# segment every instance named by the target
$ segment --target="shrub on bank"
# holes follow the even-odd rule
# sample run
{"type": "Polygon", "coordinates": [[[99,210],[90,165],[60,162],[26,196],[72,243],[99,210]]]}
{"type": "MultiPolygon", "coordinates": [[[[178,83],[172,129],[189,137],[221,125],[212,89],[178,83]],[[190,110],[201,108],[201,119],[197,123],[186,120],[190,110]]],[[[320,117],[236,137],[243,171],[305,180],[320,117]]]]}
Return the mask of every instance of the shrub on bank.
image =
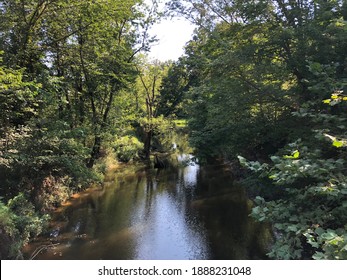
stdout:
{"type": "Polygon", "coordinates": [[[126,135],[128,136],[121,137],[115,140],[113,144],[114,149],[116,153],[118,160],[122,161],[123,162],[128,162],[139,157],[139,153],[143,150],[143,143],[140,142],[136,137],[130,136],[126,135]]]}
{"type": "Polygon", "coordinates": [[[36,212],[33,204],[29,202],[23,193],[20,193],[19,195],[9,200],[7,204],[5,204],[0,200],[0,240],[2,241],[0,244],[0,255],[1,259],[22,259],[21,249],[27,244],[31,238],[35,237],[42,233],[48,225],[49,215],[40,215],[36,212]]]}

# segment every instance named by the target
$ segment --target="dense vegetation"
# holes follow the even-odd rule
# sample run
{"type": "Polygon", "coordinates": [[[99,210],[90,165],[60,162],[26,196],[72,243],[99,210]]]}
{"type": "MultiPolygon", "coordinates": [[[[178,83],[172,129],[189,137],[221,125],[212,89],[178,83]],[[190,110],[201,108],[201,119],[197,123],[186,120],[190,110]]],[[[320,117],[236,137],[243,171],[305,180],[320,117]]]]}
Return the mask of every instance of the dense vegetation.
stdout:
{"type": "Polygon", "coordinates": [[[137,157],[149,158],[149,150],[155,140],[160,145],[162,130],[167,129],[168,124],[154,112],[159,101],[160,77],[171,64],[145,63],[140,54],[147,50],[153,39],[148,36],[148,29],[159,17],[156,4],[148,6],[138,0],[99,0],[93,1],[37,0],[25,1],[0,1],[0,112],[0,198],[0,224],[1,258],[21,258],[21,249],[30,239],[44,230],[48,213],[71,195],[94,182],[101,182],[106,166],[99,159],[110,153],[122,161],[128,161],[137,157]]]}
{"type": "Polygon", "coordinates": [[[35,0],[0,1],[0,227],[0,258],[21,258],[21,249],[30,239],[43,231],[49,218],[48,213],[75,192],[95,182],[101,182],[106,166],[101,159],[110,156],[124,162],[139,159],[149,162],[153,153],[166,151],[171,144],[167,139],[173,128],[175,119],[187,119],[191,142],[201,163],[217,157],[229,161],[254,200],[253,217],[261,222],[270,222],[273,226],[275,242],[268,256],[277,259],[347,259],[347,166],[346,162],[347,150],[346,120],[347,116],[347,0],[259,0],[255,1],[193,0],[173,0],[168,3],[168,14],[182,14],[197,25],[193,39],[187,43],[184,56],[176,62],[149,62],[143,54],[154,40],[148,36],[148,29],[161,15],[155,0],[149,7],[140,0],[95,0],[91,1],[35,0]]]}
{"type": "Polygon", "coordinates": [[[198,24],[196,35],[186,48],[186,56],[180,60],[189,73],[189,125],[191,133],[191,141],[200,158],[220,157],[234,162],[238,157],[241,164],[252,171],[243,182],[250,194],[256,196],[252,216],[262,222],[270,222],[274,227],[275,243],[268,256],[277,259],[342,259],[347,257],[347,177],[346,153],[347,81],[347,1],[320,0],[288,1],[284,0],[262,1],[187,0],[183,1],[171,1],[171,8],[198,24]]]}

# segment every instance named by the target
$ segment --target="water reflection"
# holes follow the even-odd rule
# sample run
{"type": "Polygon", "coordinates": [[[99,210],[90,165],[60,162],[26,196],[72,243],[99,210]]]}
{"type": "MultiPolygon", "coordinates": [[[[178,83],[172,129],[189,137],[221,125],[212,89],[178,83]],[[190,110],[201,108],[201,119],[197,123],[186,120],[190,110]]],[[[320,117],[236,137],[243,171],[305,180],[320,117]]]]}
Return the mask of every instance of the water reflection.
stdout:
{"type": "MultiPolygon", "coordinates": [[[[111,183],[101,189],[87,192],[73,199],[69,207],[62,208],[55,220],[50,236],[33,243],[28,247],[28,256],[36,248],[43,244],[58,244],[53,248],[43,251],[36,257],[43,259],[259,259],[263,259],[271,236],[267,227],[255,223],[248,216],[251,205],[242,188],[235,186],[225,165],[214,165],[201,167],[191,161],[187,166],[172,167],[162,170],[139,168],[130,171],[128,167],[117,171],[111,183]]],[[[177,158],[179,163],[187,162],[187,156],[182,155],[177,158]]]]}
{"type": "MultiPolygon", "coordinates": [[[[184,188],[186,180],[183,174],[183,180],[178,180],[169,173],[162,171],[163,174],[157,174],[153,183],[153,176],[146,175],[146,199],[142,206],[134,208],[131,219],[133,223],[145,223],[136,241],[135,259],[209,259],[209,253],[208,243],[206,238],[204,229],[198,221],[190,218],[188,214],[187,201],[184,188]]],[[[191,169],[188,178],[191,184],[196,184],[196,173],[199,167],[195,166],[192,168],[184,168],[191,169]],[[192,173],[194,169],[195,174],[192,173]],[[191,181],[195,178],[195,181],[191,181]]],[[[184,169],[180,169],[178,173],[179,178],[184,169]]]]}

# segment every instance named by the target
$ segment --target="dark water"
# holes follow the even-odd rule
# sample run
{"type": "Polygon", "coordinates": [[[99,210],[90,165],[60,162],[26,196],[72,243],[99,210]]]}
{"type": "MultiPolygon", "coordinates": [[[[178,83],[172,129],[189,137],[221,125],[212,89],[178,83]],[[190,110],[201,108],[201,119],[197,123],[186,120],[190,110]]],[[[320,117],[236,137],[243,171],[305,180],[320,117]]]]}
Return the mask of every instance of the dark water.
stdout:
{"type": "Polygon", "coordinates": [[[191,162],[188,166],[181,165],[189,159],[181,154],[175,167],[159,170],[125,166],[109,175],[111,179],[102,188],[92,189],[73,198],[66,207],[61,208],[56,214],[50,235],[39,239],[29,245],[26,252],[28,259],[35,250],[40,251],[34,258],[38,259],[164,259],[264,259],[271,236],[268,227],[255,223],[248,215],[252,204],[247,198],[243,189],[235,185],[226,165],[218,164],[201,167],[191,162]]]}

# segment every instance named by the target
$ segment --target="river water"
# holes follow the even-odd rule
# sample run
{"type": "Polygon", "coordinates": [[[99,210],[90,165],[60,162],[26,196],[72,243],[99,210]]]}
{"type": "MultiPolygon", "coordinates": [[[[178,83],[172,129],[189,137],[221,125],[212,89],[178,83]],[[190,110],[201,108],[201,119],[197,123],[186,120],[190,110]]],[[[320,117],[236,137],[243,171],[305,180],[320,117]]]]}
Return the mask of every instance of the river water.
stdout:
{"type": "Polygon", "coordinates": [[[271,240],[269,227],[256,223],[248,216],[252,205],[243,188],[235,184],[228,166],[223,164],[216,164],[201,166],[190,160],[190,156],[182,154],[177,156],[175,165],[165,169],[149,169],[142,166],[122,166],[108,175],[108,179],[102,187],[92,188],[70,199],[66,206],[59,208],[55,215],[49,235],[41,237],[29,245],[26,251],[28,259],[36,249],[35,259],[75,259],[79,260],[90,259],[154,260],[221,259],[264,259],[271,240]]]}

